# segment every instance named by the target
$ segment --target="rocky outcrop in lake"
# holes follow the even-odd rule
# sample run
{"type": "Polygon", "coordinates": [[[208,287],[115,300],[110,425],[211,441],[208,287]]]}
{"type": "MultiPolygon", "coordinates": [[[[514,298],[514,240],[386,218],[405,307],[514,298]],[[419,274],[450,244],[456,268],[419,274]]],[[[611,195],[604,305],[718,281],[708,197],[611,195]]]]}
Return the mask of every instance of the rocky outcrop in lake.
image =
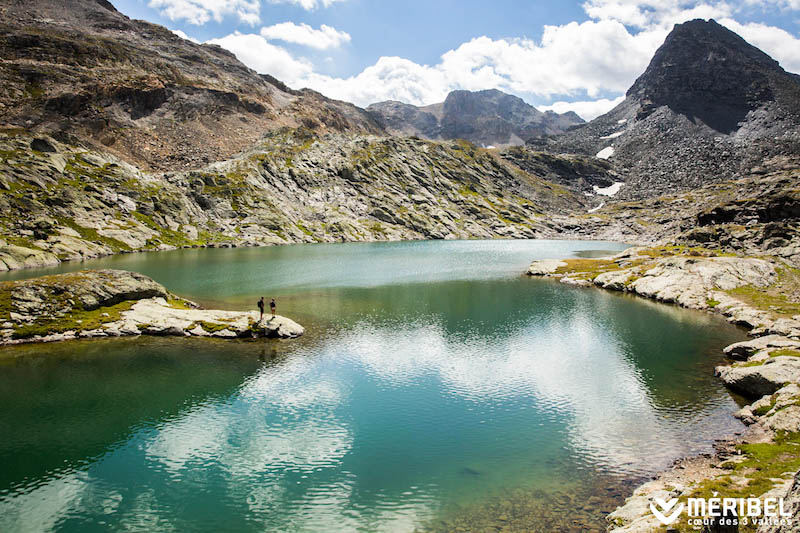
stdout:
{"type": "Polygon", "coordinates": [[[286,317],[268,315],[261,320],[258,313],[201,309],[195,304],[172,294],[154,280],[138,273],[116,270],[86,270],[73,273],[48,276],[22,281],[0,283],[0,345],[33,342],[49,342],[80,338],[112,337],[144,335],[217,337],[218,338],[297,337],[304,333],[304,328],[286,317]]]}

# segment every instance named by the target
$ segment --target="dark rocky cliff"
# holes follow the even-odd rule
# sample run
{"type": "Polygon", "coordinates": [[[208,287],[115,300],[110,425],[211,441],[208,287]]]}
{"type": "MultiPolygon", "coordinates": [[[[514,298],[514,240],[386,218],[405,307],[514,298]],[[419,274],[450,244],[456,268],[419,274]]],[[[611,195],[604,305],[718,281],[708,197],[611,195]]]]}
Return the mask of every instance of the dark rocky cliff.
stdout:
{"type": "Polygon", "coordinates": [[[739,178],[774,158],[800,158],[800,77],[784,71],[778,63],[734,33],[713,21],[695,20],[676,26],[656,53],[647,69],[631,87],[622,103],[607,114],[549,141],[545,148],[556,153],[568,152],[594,155],[602,152],[627,181],[619,197],[631,199],[690,189],[711,182],[739,178]]]}

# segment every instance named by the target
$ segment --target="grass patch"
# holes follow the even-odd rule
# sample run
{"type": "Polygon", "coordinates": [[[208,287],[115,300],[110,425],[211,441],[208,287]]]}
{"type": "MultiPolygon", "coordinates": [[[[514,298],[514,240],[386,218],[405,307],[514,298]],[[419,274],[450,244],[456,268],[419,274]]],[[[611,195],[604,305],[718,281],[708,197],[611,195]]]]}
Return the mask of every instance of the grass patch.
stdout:
{"type": "Polygon", "coordinates": [[[205,331],[209,333],[215,333],[227,329],[229,325],[215,322],[201,321],[197,321],[188,329],[193,329],[198,325],[205,331]]]}
{"type": "Polygon", "coordinates": [[[23,236],[19,235],[4,235],[2,238],[10,245],[18,246],[35,250],[42,250],[42,248],[33,244],[33,241],[28,237],[23,236]]]}
{"type": "Polygon", "coordinates": [[[11,337],[17,339],[31,338],[38,335],[43,336],[71,331],[84,331],[98,329],[104,324],[120,320],[122,313],[129,310],[137,301],[129,300],[112,305],[89,311],[78,309],[73,309],[65,317],[54,317],[40,318],[30,325],[24,325],[15,329],[11,337]]]}
{"type": "MultiPolygon", "coordinates": [[[[728,462],[721,465],[729,474],[700,483],[694,491],[681,499],[684,503],[688,497],[701,498],[720,497],[737,498],[760,497],[776,485],[775,479],[784,479],[788,475],[793,475],[800,467],[800,432],[778,432],[775,436],[773,442],[765,443],[739,444],[736,448],[745,459],[738,462],[728,462]]],[[[684,516],[680,521],[672,526],[681,531],[692,531],[684,516]]],[[[740,525],[741,532],[755,532],[757,527],[750,525],[740,525]]]]}
{"type": "Polygon", "coordinates": [[[766,405],[753,409],[753,413],[757,416],[763,416],[773,409],[777,402],[777,395],[773,394],[768,405],[766,405]]]}
{"type": "Polygon", "coordinates": [[[765,360],[762,360],[758,361],[754,361],[735,363],[733,366],[740,368],[747,368],[752,367],[761,366],[764,364],[765,360]]]}
{"type": "Polygon", "coordinates": [[[374,234],[380,235],[381,237],[385,237],[386,233],[386,230],[381,222],[374,222],[368,226],[368,229],[374,234]]]}
{"type": "Polygon", "coordinates": [[[170,298],[167,303],[171,308],[185,310],[191,310],[196,308],[189,305],[188,301],[181,298],[170,298]]]}
{"type": "Polygon", "coordinates": [[[146,244],[153,247],[163,244],[169,245],[177,247],[194,244],[202,244],[198,241],[191,241],[181,232],[170,229],[158,224],[149,216],[135,211],[130,214],[138,221],[154,231],[158,232],[158,237],[149,238],[146,244]]]}
{"type": "Polygon", "coordinates": [[[0,321],[6,321],[10,320],[10,314],[13,309],[11,299],[11,288],[12,284],[9,282],[4,282],[0,287],[0,321]]]}
{"type": "Polygon", "coordinates": [[[458,189],[458,193],[462,196],[480,196],[478,192],[471,186],[463,186],[458,189]]]}
{"type": "Polygon", "coordinates": [[[567,264],[555,270],[554,274],[559,275],[568,275],[584,279],[592,280],[602,273],[621,270],[621,267],[615,262],[610,260],[578,258],[580,259],[566,259],[562,261],[567,264]]]}
{"type": "Polygon", "coordinates": [[[755,287],[751,285],[740,287],[727,291],[732,296],[753,307],[770,312],[778,317],[791,317],[800,313],[800,270],[788,267],[777,269],[776,281],[768,287],[764,288],[755,287]]]}
{"type": "Polygon", "coordinates": [[[787,356],[790,357],[800,357],[800,351],[792,349],[781,349],[770,352],[769,355],[771,357],[787,356]]]}
{"type": "Polygon", "coordinates": [[[307,227],[302,224],[298,222],[297,224],[296,222],[296,227],[302,231],[305,234],[309,236],[313,236],[313,234],[307,227]]]}

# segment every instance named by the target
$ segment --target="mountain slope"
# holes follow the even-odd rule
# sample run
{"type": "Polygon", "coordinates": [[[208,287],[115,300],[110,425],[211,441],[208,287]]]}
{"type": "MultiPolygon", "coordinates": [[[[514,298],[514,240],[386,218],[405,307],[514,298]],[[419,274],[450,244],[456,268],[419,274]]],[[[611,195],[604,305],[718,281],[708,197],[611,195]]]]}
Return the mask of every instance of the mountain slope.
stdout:
{"type": "Polygon", "coordinates": [[[100,0],[74,0],[67,3],[54,0],[38,0],[31,2],[5,2],[0,7],[0,106],[5,124],[49,134],[68,142],[83,142],[96,149],[106,149],[128,161],[152,169],[173,169],[197,166],[228,157],[258,140],[265,131],[286,126],[311,128],[321,132],[383,133],[381,128],[365,111],[350,104],[330,100],[310,90],[292,91],[270,76],[261,76],[244,66],[229,52],[217,46],[196,44],[178,37],[164,27],[130,19],[115,10],[110,3],[100,0]]]}
{"type": "Polygon", "coordinates": [[[494,89],[475,92],[462,90],[450,92],[444,102],[422,107],[391,101],[369,105],[367,110],[393,135],[415,135],[430,139],[465,139],[482,146],[499,146],[520,145],[532,137],[560,133],[575,125],[584,123],[582,119],[572,112],[559,115],[550,111],[542,113],[518,97],[494,89]]]}
{"type": "Polygon", "coordinates": [[[262,142],[233,159],[182,172],[146,173],[112,156],[13,131],[0,133],[0,270],[52,264],[62,260],[78,260],[120,252],[163,249],[185,246],[231,246],[291,243],[456,238],[534,237],[552,231],[546,213],[567,211],[583,201],[583,197],[527,173],[488,152],[463,141],[450,145],[420,140],[331,134],[318,136],[309,130],[285,129],[268,134],[262,142]]]}
{"type": "Polygon", "coordinates": [[[626,182],[619,196],[623,198],[640,198],[678,190],[686,190],[709,182],[739,178],[766,159],[776,156],[800,157],[800,77],[786,72],[776,62],[732,32],[713,21],[695,20],[676,26],[656,53],[649,66],[628,91],[625,100],[610,112],[549,142],[546,149],[555,153],[569,152],[607,157],[626,182]]]}
{"type": "Polygon", "coordinates": [[[273,77],[252,72],[222,48],[188,42],[157,25],[128,19],[103,0],[75,0],[67,4],[51,0],[0,4],[0,106],[5,124],[0,124],[0,269],[20,268],[122,252],[190,246],[230,246],[314,242],[440,238],[532,237],[553,232],[547,215],[586,205],[585,196],[538,177],[554,168],[571,168],[574,159],[549,158],[525,172],[512,160],[462,141],[445,143],[387,137],[380,124],[364,110],[308,90],[292,90],[273,77]]]}

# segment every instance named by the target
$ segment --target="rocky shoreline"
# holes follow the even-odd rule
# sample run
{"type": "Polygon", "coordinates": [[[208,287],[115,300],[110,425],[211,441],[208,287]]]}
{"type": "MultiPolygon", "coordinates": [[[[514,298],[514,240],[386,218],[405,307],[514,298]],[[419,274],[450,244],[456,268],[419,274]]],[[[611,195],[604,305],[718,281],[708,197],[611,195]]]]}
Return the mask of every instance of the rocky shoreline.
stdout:
{"type": "Polygon", "coordinates": [[[236,338],[295,338],[304,334],[304,328],[290,319],[282,316],[266,317],[261,321],[257,312],[246,312],[202,309],[194,303],[176,296],[148,277],[137,273],[118,270],[86,270],[74,273],[55,275],[20,281],[0,283],[0,346],[36,342],[50,342],[81,338],[114,337],[146,335],[207,337],[231,339],[236,338]]]}
{"type": "MultiPolygon", "coordinates": [[[[715,373],[732,390],[754,401],[734,415],[747,425],[747,430],[735,440],[716,442],[714,455],[683,459],[653,480],[638,487],[625,503],[607,517],[610,531],[630,533],[664,529],[648,507],[657,497],[665,501],[708,495],[717,488],[724,496],[765,497],[784,497],[791,508],[800,507],[800,461],[795,446],[800,446],[800,311],[789,295],[798,287],[800,272],[780,259],[735,256],[698,248],[670,245],[650,248],[632,248],[612,257],[592,259],[543,260],[532,262],[527,275],[555,278],[563,283],[622,291],[692,309],[718,313],[731,322],[749,329],[754,339],[729,346],[723,351],[733,364],[715,368],[715,373]]],[[[781,527],[763,526],[758,531],[790,531],[781,527]]],[[[669,527],[691,530],[685,520],[669,527]]]]}

